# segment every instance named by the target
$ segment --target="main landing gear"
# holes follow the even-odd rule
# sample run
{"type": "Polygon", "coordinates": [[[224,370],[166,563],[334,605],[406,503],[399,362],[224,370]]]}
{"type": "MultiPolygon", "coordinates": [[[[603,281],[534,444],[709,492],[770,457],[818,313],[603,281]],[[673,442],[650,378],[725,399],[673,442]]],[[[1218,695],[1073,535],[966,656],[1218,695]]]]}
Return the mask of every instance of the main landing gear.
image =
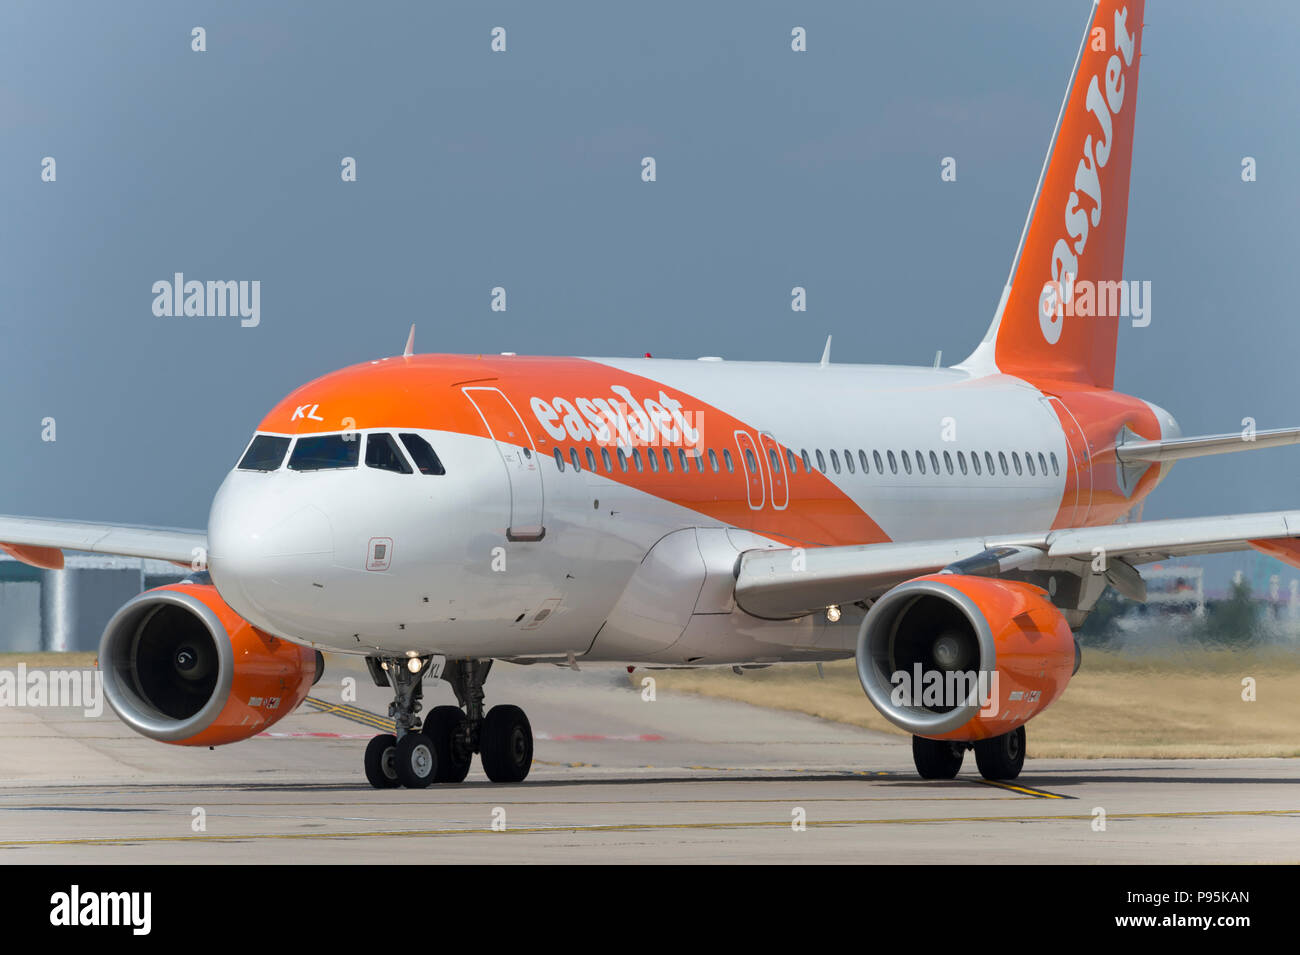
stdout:
{"type": "Polygon", "coordinates": [[[985,779],[999,781],[1016,779],[1024,765],[1026,732],[1022,726],[1010,732],[987,740],[973,742],[938,740],[914,736],[912,742],[914,762],[919,775],[926,779],[952,779],[959,773],[966,749],[974,749],[978,769],[985,779]]]}
{"type": "Polygon", "coordinates": [[[394,699],[388,710],[396,725],[396,733],[376,736],[368,743],[364,762],[367,779],[376,788],[424,788],[433,783],[453,783],[465,780],[474,754],[478,752],[485,773],[493,782],[520,782],[527,777],[533,758],[533,736],[528,719],[520,707],[501,704],[484,713],[484,685],[492,660],[448,660],[440,676],[451,685],[459,705],[435,706],[421,724],[418,714],[422,708],[422,686],[430,661],[418,659],[414,671],[408,658],[370,658],[366,661],[376,685],[393,687],[394,699]]]}

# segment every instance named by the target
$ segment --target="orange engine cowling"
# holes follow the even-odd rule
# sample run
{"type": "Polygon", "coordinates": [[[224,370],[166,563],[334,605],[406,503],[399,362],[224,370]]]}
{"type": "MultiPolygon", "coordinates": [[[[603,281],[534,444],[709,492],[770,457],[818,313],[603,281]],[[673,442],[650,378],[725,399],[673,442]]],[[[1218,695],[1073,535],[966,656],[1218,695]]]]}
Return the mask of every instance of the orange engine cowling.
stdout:
{"type": "Polygon", "coordinates": [[[100,644],[99,665],[104,674],[105,695],[111,707],[128,726],[149,738],[180,745],[217,745],[240,741],[266,729],[300,705],[323,670],[323,659],[317,651],[268,635],[249,624],[228,607],[211,584],[179,583],[148,590],[127,602],[108,623],[100,644]]]}
{"type": "Polygon", "coordinates": [[[1016,581],[950,574],[935,574],[914,579],[889,590],[871,608],[859,630],[856,661],[860,681],[871,702],[891,722],[916,736],[973,742],[1001,735],[1022,725],[1061,695],[1076,667],[1076,645],[1068,623],[1042,588],[1016,581]]]}

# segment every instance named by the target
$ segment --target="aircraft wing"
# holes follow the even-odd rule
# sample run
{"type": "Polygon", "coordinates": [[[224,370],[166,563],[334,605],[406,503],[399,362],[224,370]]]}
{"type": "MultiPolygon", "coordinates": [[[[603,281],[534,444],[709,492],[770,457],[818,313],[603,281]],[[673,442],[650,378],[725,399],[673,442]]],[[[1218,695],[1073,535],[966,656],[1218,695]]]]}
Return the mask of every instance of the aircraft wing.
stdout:
{"type": "Polygon", "coordinates": [[[159,528],[117,524],[78,522],[0,515],[0,549],[21,561],[40,567],[58,569],[63,567],[63,551],[68,550],[166,560],[190,567],[196,558],[206,561],[206,534],[202,531],[159,528]]]}
{"type": "Polygon", "coordinates": [[[1014,569],[1028,571],[1070,558],[1091,562],[1102,556],[1110,582],[1130,596],[1145,593],[1134,565],[1182,556],[1255,549],[1300,568],[1300,511],[1279,511],[1240,515],[1168,520],[1054,530],[1041,535],[972,538],[906,543],[756,550],[743,553],[737,567],[735,595],[738,606],[754,616],[775,619],[798,617],[835,605],[874,598],[912,577],[942,571],[995,577],[1014,569]]]}

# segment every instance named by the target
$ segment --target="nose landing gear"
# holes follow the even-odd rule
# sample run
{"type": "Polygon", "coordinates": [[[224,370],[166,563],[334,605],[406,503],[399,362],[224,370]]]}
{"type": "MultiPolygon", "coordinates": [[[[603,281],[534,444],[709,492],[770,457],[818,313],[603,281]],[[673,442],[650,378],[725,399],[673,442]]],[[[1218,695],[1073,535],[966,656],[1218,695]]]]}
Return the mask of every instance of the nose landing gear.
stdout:
{"type": "Polygon", "coordinates": [[[455,783],[466,779],[474,753],[479,753],[484,771],[492,782],[521,782],[530,772],[533,755],[533,737],[529,721],[520,707],[501,704],[484,713],[484,686],[492,660],[448,660],[439,676],[451,685],[459,706],[436,706],[421,723],[417,715],[422,707],[422,682],[430,663],[424,659],[413,673],[407,658],[366,659],[375,684],[394,688],[394,700],[388,710],[396,725],[396,733],[375,736],[367,747],[365,759],[366,777],[374,788],[424,788],[433,783],[455,783]]]}

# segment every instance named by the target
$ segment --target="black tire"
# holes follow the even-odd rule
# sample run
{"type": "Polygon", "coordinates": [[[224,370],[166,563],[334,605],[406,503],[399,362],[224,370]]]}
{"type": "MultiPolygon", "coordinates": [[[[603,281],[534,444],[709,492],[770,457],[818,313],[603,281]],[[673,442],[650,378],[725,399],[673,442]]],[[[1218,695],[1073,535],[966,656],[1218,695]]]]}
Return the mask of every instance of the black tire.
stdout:
{"type": "Polygon", "coordinates": [[[398,778],[403,786],[414,789],[426,788],[433,782],[437,772],[437,752],[430,740],[421,732],[408,732],[396,744],[396,766],[398,778]]]}
{"type": "Polygon", "coordinates": [[[458,783],[464,781],[471,766],[473,754],[471,749],[465,744],[463,729],[468,720],[458,706],[444,705],[433,708],[424,721],[422,732],[430,741],[436,750],[437,766],[435,783],[458,783]]]}
{"type": "Polygon", "coordinates": [[[919,775],[925,779],[954,779],[960,770],[964,757],[964,750],[960,745],[944,740],[936,740],[913,735],[912,744],[914,763],[919,775]]]}
{"type": "Polygon", "coordinates": [[[393,734],[381,734],[372,738],[367,745],[364,758],[365,775],[372,786],[377,789],[395,788],[401,784],[397,775],[395,758],[397,741],[393,734]]]}
{"type": "Polygon", "coordinates": [[[977,765],[982,776],[990,780],[1011,780],[1017,778],[1024,764],[1026,745],[1026,732],[1023,726],[1013,731],[991,739],[975,743],[975,752],[977,765]]]}
{"type": "Polygon", "coordinates": [[[486,775],[494,782],[522,782],[529,773],[533,756],[533,738],[530,724],[522,709],[511,705],[500,705],[492,708],[484,719],[480,735],[481,762],[486,775]]]}

